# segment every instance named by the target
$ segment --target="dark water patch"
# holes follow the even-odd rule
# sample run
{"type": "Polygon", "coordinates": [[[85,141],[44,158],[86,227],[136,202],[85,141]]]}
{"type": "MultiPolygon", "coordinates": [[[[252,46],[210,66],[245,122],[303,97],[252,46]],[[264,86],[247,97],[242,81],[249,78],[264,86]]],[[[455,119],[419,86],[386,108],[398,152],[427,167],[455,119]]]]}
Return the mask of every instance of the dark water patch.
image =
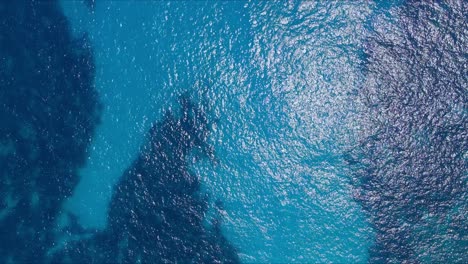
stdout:
{"type": "Polygon", "coordinates": [[[79,179],[76,171],[85,163],[86,150],[99,119],[100,109],[93,84],[94,78],[94,67],[93,56],[85,38],[81,39],[73,39],[66,19],[55,1],[3,1],[0,5],[0,179],[0,262],[32,263],[44,260],[46,252],[54,240],[54,227],[64,199],[70,196],[79,179]]]}
{"type": "Polygon", "coordinates": [[[368,108],[368,118],[372,124],[369,134],[358,148],[352,152],[348,159],[355,168],[357,192],[356,197],[367,212],[376,233],[375,245],[370,251],[370,262],[388,262],[393,263],[426,261],[431,262],[451,262],[468,263],[466,241],[468,237],[467,206],[467,166],[466,153],[468,145],[467,114],[467,48],[467,1],[449,1],[442,3],[430,1],[408,1],[384,14],[377,16],[373,22],[365,48],[365,69],[366,81],[360,93],[368,108]]]}
{"type": "Polygon", "coordinates": [[[161,122],[153,124],[146,143],[142,147],[138,157],[124,175],[115,189],[108,217],[108,227],[103,231],[97,232],[90,238],[68,243],[64,249],[54,257],[58,262],[117,263],[232,263],[239,262],[236,251],[221,234],[219,218],[212,223],[206,223],[205,218],[208,207],[208,197],[200,192],[200,182],[198,176],[190,172],[188,160],[192,152],[198,149],[197,153],[213,157],[213,152],[206,142],[209,131],[209,124],[203,109],[192,103],[186,95],[181,98],[181,116],[177,117],[169,111],[161,122]]]}

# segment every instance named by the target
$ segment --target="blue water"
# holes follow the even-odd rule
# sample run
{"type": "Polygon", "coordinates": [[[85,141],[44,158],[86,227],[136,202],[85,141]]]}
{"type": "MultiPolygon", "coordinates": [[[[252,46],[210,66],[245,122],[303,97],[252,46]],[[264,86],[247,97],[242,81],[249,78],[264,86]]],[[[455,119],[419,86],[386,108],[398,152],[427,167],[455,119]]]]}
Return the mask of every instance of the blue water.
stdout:
{"type": "Polygon", "coordinates": [[[337,1],[257,2],[231,1],[67,1],[27,4],[0,4],[2,19],[0,42],[1,75],[0,152],[1,184],[0,233],[0,262],[106,263],[125,262],[156,262],[333,263],[468,262],[467,179],[467,83],[466,2],[431,3],[337,1]]]}

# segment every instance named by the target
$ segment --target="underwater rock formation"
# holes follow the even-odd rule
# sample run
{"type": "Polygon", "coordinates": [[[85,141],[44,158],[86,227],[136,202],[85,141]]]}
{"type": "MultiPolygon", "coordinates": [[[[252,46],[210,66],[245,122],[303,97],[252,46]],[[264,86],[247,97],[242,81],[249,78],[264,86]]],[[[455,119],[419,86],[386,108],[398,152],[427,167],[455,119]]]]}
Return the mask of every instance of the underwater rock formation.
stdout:
{"type": "Polygon", "coordinates": [[[207,211],[207,196],[200,194],[200,183],[198,177],[189,171],[187,160],[194,150],[198,149],[198,154],[212,155],[210,148],[206,142],[209,131],[209,123],[202,109],[191,102],[187,96],[181,98],[182,112],[179,118],[168,112],[164,119],[152,126],[147,140],[133,164],[125,173],[115,189],[108,217],[108,227],[103,231],[93,234],[91,238],[69,243],[64,250],[55,256],[58,262],[67,262],[84,261],[88,263],[235,263],[239,260],[236,251],[223,236],[219,228],[219,222],[205,224],[205,215],[207,211]]]}
{"type": "Polygon", "coordinates": [[[466,28],[468,22],[466,11],[468,7],[466,1],[435,2],[431,1],[410,1],[391,10],[390,15],[382,14],[372,24],[365,50],[365,69],[366,79],[361,94],[368,107],[367,117],[371,118],[367,136],[359,147],[352,151],[348,159],[356,171],[357,198],[368,213],[376,235],[375,245],[370,251],[370,261],[376,263],[388,262],[393,263],[427,261],[432,263],[445,261],[468,263],[466,241],[468,237],[467,200],[467,166],[466,153],[468,145],[467,122],[467,57],[468,38],[466,28]]]}
{"type": "Polygon", "coordinates": [[[85,39],[74,39],[71,35],[68,23],[56,1],[1,1],[0,6],[0,181],[0,263],[27,263],[42,262],[54,240],[53,230],[64,199],[70,196],[79,179],[76,171],[85,163],[86,150],[99,119],[100,109],[94,85],[94,66],[92,53],[85,39]]]}
{"type": "Polygon", "coordinates": [[[178,118],[168,114],[163,121],[154,125],[138,158],[128,170],[116,188],[110,209],[107,230],[88,233],[74,221],[66,232],[84,235],[84,239],[70,241],[62,251],[56,241],[64,230],[59,230],[58,223],[64,201],[71,195],[79,180],[77,170],[84,165],[87,149],[99,120],[101,109],[94,86],[94,66],[92,52],[85,39],[72,39],[68,23],[56,1],[11,1],[0,4],[0,121],[0,230],[0,263],[70,262],[74,263],[159,262],[238,262],[237,253],[222,235],[217,220],[207,224],[205,216],[208,206],[207,197],[199,192],[199,179],[189,171],[187,160],[194,150],[212,157],[212,151],[206,142],[209,124],[201,108],[197,107],[186,97],[181,98],[182,115],[178,118]]]}

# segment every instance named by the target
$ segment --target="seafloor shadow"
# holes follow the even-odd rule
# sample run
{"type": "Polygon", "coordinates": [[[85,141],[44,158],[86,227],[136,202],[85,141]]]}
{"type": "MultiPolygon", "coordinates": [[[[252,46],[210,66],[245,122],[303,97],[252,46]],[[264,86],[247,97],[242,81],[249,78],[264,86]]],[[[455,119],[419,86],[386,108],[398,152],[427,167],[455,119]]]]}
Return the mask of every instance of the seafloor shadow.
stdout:
{"type": "Polygon", "coordinates": [[[80,261],[100,263],[177,263],[229,263],[238,262],[237,253],[221,234],[218,223],[206,223],[207,197],[200,193],[200,183],[198,177],[190,172],[187,163],[188,155],[195,149],[199,149],[198,153],[203,153],[211,157],[212,152],[206,142],[209,130],[207,118],[202,110],[191,102],[187,96],[181,98],[182,113],[179,118],[168,112],[162,121],[154,124],[150,131],[149,136],[138,157],[127,171],[115,189],[108,218],[108,227],[103,231],[95,233],[91,238],[69,243],[62,252],[56,255],[57,261],[80,261]]]}
{"type": "Polygon", "coordinates": [[[357,193],[356,197],[368,214],[376,235],[375,245],[370,249],[370,261],[375,263],[430,262],[449,262],[468,263],[466,240],[468,236],[467,201],[467,174],[466,153],[468,145],[467,124],[467,52],[467,1],[449,1],[445,3],[409,1],[392,11],[392,15],[382,14],[371,25],[365,49],[365,66],[366,82],[360,93],[368,108],[368,120],[372,125],[370,135],[348,156],[348,160],[355,170],[357,193]]]}
{"type": "Polygon", "coordinates": [[[100,108],[93,85],[94,77],[93,57],[85,39],[72,39],[69,26],[57,3],[53,1],[1,1],[0,7],[0,175],[0,263],[34,263],[43,261],[47,251],[54,241],[54,227],[64,199],[70,196],[79,179],[76,170],[85,163],[86,150],[99,119],[100,108]]]}

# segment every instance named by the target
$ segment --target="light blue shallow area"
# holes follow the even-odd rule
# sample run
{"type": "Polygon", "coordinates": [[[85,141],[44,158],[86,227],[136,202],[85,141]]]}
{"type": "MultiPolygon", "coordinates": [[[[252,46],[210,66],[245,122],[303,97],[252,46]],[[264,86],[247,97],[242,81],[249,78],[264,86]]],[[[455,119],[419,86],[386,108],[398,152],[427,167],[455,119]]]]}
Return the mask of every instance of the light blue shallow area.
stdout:
{"type": "Polygon", "coordinates": [[[113,187],[134,159],[152,122],[159,120],[166,110],[175,107],[177,98],[184,90],[207,99],[214,124],[210,140],[215,149],[217,162],[203,161],[191,168],[201,177],[204,190],[224,204],[223,230],[230,242],[238,248],[241,259],[245,262],[365,262],[372,235],[359,206],[353,201],[350,177],[341,154],[354,145],[359,135],[367,127],[359,119],[360,104],[355,95],[361,77],[357,67],[365,22],[372,10],[368,4],[351,1],[286,3],[207,2],[152,2],[98,1],[92,13],[81,2],[63,1],[63,7],[76,33],[87,32],[94,50],[96,61],[96,83],[104,108],[102,122],[90,149],[87,166],[81,171],[82,179],[72,198],[65,205],[66,209],[78,216],[81,224],[89,228],[105,228],[107,209],[113,187]]]}

